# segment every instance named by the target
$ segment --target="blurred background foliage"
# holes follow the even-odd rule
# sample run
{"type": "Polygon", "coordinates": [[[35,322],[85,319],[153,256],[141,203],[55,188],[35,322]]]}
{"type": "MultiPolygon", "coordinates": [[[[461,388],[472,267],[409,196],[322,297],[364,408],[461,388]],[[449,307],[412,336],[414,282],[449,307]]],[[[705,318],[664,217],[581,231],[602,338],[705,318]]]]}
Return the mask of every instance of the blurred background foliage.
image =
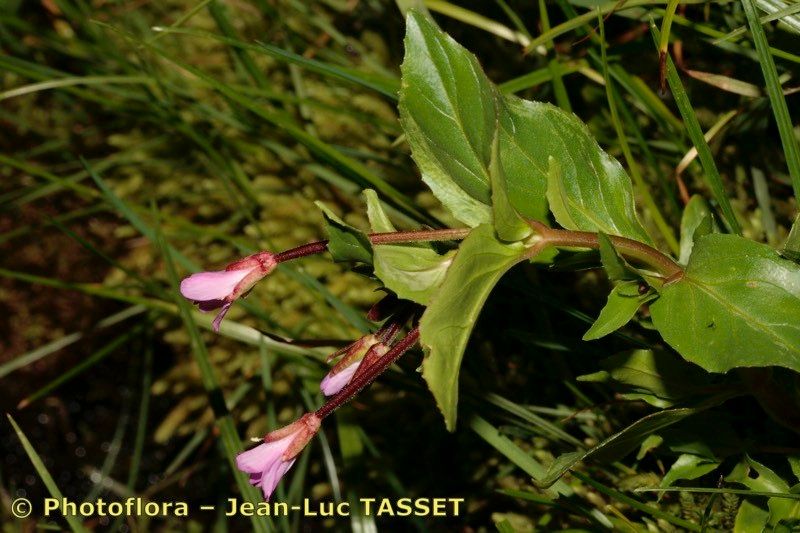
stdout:
{"type": "MultiPolygon", "coordinates": [[[[204,329],[200,337],[181,319],[171,266],[180,278],[193,270],[215,268],[259,249],[280,250],[324,237],[323,220],[313,201],[322,200],[356,227],[367,227],[359,191],[374,187],[400,226],[452,222],[418,178],[398,123],[395,102],[402,52],[403,18],[394,2],[371,0],[144,0],[4,0],[0,5],[0,307],[0,376],[2,409],[12,414],[62,494],[78,501],[139,495],[155,501],[221,502],[239,494],[229,465],[231,432],[247,441],[319,404],[324,355],[371,327],[362,315],[381,295],[373,282],[321,256],[282,266],[233,309],[219,336],[209,333],[210,316],[187,315],[204,329]],[[210,406],[219,391],[230,414],[210,406]]],[[[579,341],[605,300],[609,285],[601,271],[544,272],[526,265],[509,274],[487,304],[465,361],[461,427],[450,435],[416,372],[421,356],[415,352],[332,420],[282,484],[278,500],[351,500],[359,497],[444,496],[467,498],[462,515],[434,521],[353,516],[347,520],[278,518],[270,524],[282,531],[319,529],[517,530],[604,529],[665,531],[731,529],[744,500],[734,493],[630,493],[634,488],[658,486],[677,458],[689,453],[695,462],[671,480],[689,479],[692,486],[754,488],[733,475],[752,455],[788,488],[798,482],[797,433],[771,420],[751,396],[738,397],[665,430],[651,432],[637,453],[586,463],[556,486],[563,499],[531,482],[561,453],[585,450],[657,409],[606,382],[577,381],[575,377],[601,370],[600,360],[624,350],[659,344],[644,319],[602,342],[579,341]]],[[[445,30],[477,54],[488,74],[503,90],[570,109],[587,122],[602,146],[642,177],[674,230],[690,193],[714,198],[671,95],[659,90],[658,53],[647,23],[661,24],[667,2],[539,1],[446,2],[430,0],[425,3],[445,30]],[[594,6],[605,16],[609,71],[620,119],[610,116],[594,6]],[[614,120],[620,121],[634,161],[624,159],[614,120]]],[[[671,52],[745,235],[778,246],[785,239],[797,208],[759,64],[739,2],[682,2],[671,25],[671,52]]],[[[0,470],[0,512],[8,532],[28,527],[10,519],[8,504],[17,495],[39,501],[48,491],[11,425],[2,423],[0,470]]],[[[797,118],[798,3],[758,2],[792,116],[797,118]]],[[[253,526],[247,520],[192,513],[189,520],[90,520],[83,526],[96,529],[241,530],[253,526]]],[[[763,513],[780,499],[751,498],[746,504],[763,513]]]]}

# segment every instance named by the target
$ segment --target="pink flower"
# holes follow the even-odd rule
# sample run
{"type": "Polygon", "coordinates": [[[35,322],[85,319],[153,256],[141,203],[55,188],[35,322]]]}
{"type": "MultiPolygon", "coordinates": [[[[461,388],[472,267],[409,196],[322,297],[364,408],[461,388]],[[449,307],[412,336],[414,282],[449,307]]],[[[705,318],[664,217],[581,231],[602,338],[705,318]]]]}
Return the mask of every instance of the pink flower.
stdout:
{"type": "Polygon", "coordinates": [[[320,388],[323,394],[329,397],[334,395],[340,391],[351,380],[362,361],[355,361],[336,373],[332,370],[326,375],[320,383],[320,388]]]}
{"type": "Polygon", "coordinates": [[[297,456],[319,430],[321,420],[313,413],[307,413],[295,422],[285,427],[267,434],[264,438],[264,442],[249,450],[241,453],[236,457],[237,468],[243,472],[250,475],[250,484],[260,487],[266,500],[268,500],[282,477],[293,465],[297,456]]]}
{"type": "Polygon", "coordinates": [[[186,298],[198,304],[201,311],[220,310],[213,322],[213,330],[218,332],[221,322],[234,300],[244,295],[261,279],[270,273],[277,264],[274,254],[267,252],[260,252],[237,261],[228,265],[224,271],[213,271],[196,273],[182,280],[180,287],[181,294],[186,298]]]}
{"type": "Polygon", "coordinates": [[[329,397],[335,395],[351,381],[361,367],[366,368],[388,351],[388,347],[382,343],[373,335],[366,335],[344,350],[345,355],[329,372],[320,383],[320,388],[324,395],[329,397]]]}

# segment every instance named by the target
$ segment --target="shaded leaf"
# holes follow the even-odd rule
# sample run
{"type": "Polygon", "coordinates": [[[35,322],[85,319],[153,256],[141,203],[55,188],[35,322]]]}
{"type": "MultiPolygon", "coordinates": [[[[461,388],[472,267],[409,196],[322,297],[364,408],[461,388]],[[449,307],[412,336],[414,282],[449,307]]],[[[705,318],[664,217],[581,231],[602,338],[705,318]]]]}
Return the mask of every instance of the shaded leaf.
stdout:
{"type": "MultiPolygon", "coordinates": [[[[753,491],[784,494],[794,492],[784,480],[770,468],[746,456],[732,471],[724,480],[731,482],[740,483],[753,491]]],[[[789,521],[794,522],[800,519],[800,501],[795,499],[775,498],[769,498],[768,503],[769,513],[767,523],[773,526],[789,521]]]]}
{"type": "Polygon", "coordinates": [[[612,281],[637,279],[638,277],[632,269],[617,251],[610,239],[605,233],[599,231],[598,236],[599,251],[601,262],[608,276],[612,281]]]}
{"type": "MultiPolygon", "coordinates": [[[[44,462],[35,449],[25,434],[10,414],[6,414],[8,420],[16,434],[22,445],[24,450],[49,493],[54,498],[58,500],[63,500],[63,495],[48,470],[44,462]]],[[[78,517],[67,513],[64,518],[72,531],[77,532],[87,532],[78,517]]]]}
{"type": "Polygon", "coordinates": [[[718,467],[720,463],[700,456],[689,454],[682,454],[676,460],[662,479],[660,486],[664,488],[672,486],[676,481],[683,480],[693,480],[698,478],[713,471],[718,467]]]}
{"type": "Polygon", "coordinates": [[[584,341],[595,340],[601,338],[619,329],[628,323],[635,315],[642,304],[652,299],[654,295],[649,293],[639,294],[639,281],[624,281],[615,286],[610,293],[606,304],[601,311],[597,319],[583,337],[584,341]]]}
{"type": "Polygon", "coordinates": [[[684,277],[663,286],[659,299],[650,306],[653,322],[665,340],[685,358],[711,372],[726,372],[732,368],[752,366],[778,366],[800,370],[800,281],[800,266],[782,258],[770,247],[737,236],[711,234],[696,241],[684,277]]]}
{"type": "Polygon", "coordinates": [[[745,500],[741,504],[737,512],[733,529],[734,533],[750,533],[755,531],[759,532],[764,531],[769,521],[769,512],[749,501],[745,500]]]}
{"type": "Polygon", "coordinates": [[[600,362],[603,371],[578,377],[579,381],[612,383],[623,386],[626,390],[644,394],[641,398],[658,407],[667,407],[671,404],[706,391],[711,382],[709,375],[698,367],[686,362],[669,352],[643,349],[637,349],[616,354],[600,362]]]}
{"type": "Polygon", "coordinates": [[[694,242],[701,237],[714,232],[713,215],[704,198],[694,194],[684,209],[681,221],[681,238],[680,245],[679,262],[683,264],[687,263],[690,257],[694,242]]]}
{"type": "Polygon", "coordinates": [[[493,228],[488,225],[481,225],[473,230],[461,244],[438,292],[423,315],[420,324],[420,340],[426,354],[422,367],[423,375],[444,417],[447,428],[452,431],[455,427],[458,396],[458,379],[460,366],[467,343],[483,304],[494,286],[508,269],[524,258],[524,248],[520,243],[504,244],[495,237],[493,228]]]}
{"type": "Polygon", "coordinates": [[[693,415],[721,404],[732,396],[729,394],[722,394],[711,398],[693,407],[680,408],[663,410],[644,417],[617,433],[606,439],[588,451],[567,453],[557,458],[551,465],[545,477],[536,484],[543,487],[549,487],[580,461],[585,461],[591,459],[601,462],[608,462],[621,458],[639,446],[646,437],[693,415]]]}
{"type": "Polygon", "coordinates": [[[367,235],[343,222],[337,215],[321,202],[315,204],[323,211],[329,239],[328,249],[335,262],[357,261],[367,264],[372,264],[372,246],[367,235]]]}
{"type": "MultiPolygon", "coordinates": [[[[479,416],[475,415],[469,421],[469,427],[489,444],[496,449],[513,463],[534,479],[541,478],[546,472],[545,467],[529,453],[522,449],[510,439],[501,433],[488,422],[479,416]]],[[[572,488],[564,482],[552,483],[552,490],[544,492],[546,496],[569,495],[573,494],[572,488]]]]}

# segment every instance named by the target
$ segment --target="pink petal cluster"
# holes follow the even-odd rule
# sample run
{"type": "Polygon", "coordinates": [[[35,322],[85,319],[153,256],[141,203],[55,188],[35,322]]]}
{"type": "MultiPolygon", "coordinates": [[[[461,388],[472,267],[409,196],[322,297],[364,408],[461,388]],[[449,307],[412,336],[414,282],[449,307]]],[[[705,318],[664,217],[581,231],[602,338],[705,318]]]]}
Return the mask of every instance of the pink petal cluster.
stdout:
{"type": "Polygon", "coordinates": [[[321,420],[313,413],[308,413],[290,425],[270,433],[264,438],[264,442],[249,450],[241,453],[236,458],[237,468],[250,476],[250,483],[262,490],[265,499],[269,500],[279,481],[295,462],[297,456],[319,430],[321,420]]]}
{"type": "Polygon", "coordinates": [[[329,372],[320,383],[320,388],[324,395],[329,397],[335,395],[351,381],[361,367],[365,368],[388,351],[388,347],[379,341],[375,335],[366,335],[336,354],[345,354],[342,358],[329,372]]]}
{"type": "Polygon", "coordinates": [[[222,271],[212,271],[196,273],[182,280],[180,287],[181,295],[199,305],[199,309],[203,312],[220,309],[213,322],[213,331],[218,331],[223,318],[234,301],[245,294],[260,280],[274,270],[277,264],[274,254],[267,252],[260,252],[230,264],[222,271]]]}

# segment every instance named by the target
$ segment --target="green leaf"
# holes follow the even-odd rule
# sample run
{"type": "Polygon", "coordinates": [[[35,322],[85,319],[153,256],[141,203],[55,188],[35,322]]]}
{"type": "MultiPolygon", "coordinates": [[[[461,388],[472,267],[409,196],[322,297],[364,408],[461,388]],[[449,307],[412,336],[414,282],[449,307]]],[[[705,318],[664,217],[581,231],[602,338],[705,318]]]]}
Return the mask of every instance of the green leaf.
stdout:
{"type": "Polygon", "coordinates": [[[367,208],[367,215],[372,231],[378,233],[387,233],[396,231],[395,227],[381,206],[377,193],[371,189],[366,189],[363,193],[367,208]]]}
{"type": "Polygon", "coordinates": [[[525,134],[536,138],[538,143],[537,156],[531,163],[541,175],[547,177],[547,197],[551,209],[559,224],[568,229],[588,231],[601,231],[611,235],[623,236],[647,243],[652,242],[638,220],[635,208],[631,181],[620,164],[601,149],[584,124],[574,116],[548,104],[533,102],[523,102],[531,120],[526,125],[525,134]]]}
{"type": "Polygon", "coordinates": [[[583,195],[574,171],[564,170],[561,163],[551,156],[548,161],[547,184],[547,198],[552,212],[559,224],[566,229],[602,232],[612,235],[624,236],[647,243],[651,242],[634,213],[632,190],[628,182],[627,192],[619,195],[616,207],[599,199],[610,193],[603,193],[597,190],[602,187],[598,183],[583,195]],[[623,214],[612,218],[611,210],[623,214]],[[614,219],[619,218],[619,225],[614,219]]]}
{"type": "Polygon", "coordinates": [[[715,231],[713,219],[713,215],[707,203],[703,197],[698,195],[694,195],[687,204],[683,212],[681,220],[681,237],[679,257],[679,262],[683,264],[687,263],[690,257],[694,242],[701,237],[711,233],[715,231]]]}
{"type": "Polygon", "coordinates": [[[733,235],[711,234],[696,241],[685,273],[681,279],[664,285],[659,298],[650,306],[653,322],[665,340],[686,359],[712,372],[724,372],[737,367],[781,366],[800,372],[800,266],[779,256],[776,251],[765,245],[733,235]]]}
{"type": "MultiPolygon", "coordinates": [[[[794,492],[787,482],[772,470],[764,465],[746,456],[724,480],[728,482],[734,482],[743,484],[751,490],[757,492],[761,492],[785,494],[794,492]]],[[[768,500],[769,514],[767,524],[774,526],[784,521],[794,521],[800,519],[800,501],[793,499],[788,499],[775,497],[768,500]]]]}
{"type": "Polygon", "coordinates": [[[373,264],[373,250],[368,236],[362,232],[345,223],[331,210],[321,202],[317,201],[316,205],[322,211],[326,222],[329,239],[328,249],[335,262],[357,261],[367,264],[373,264]]]}
{"type": "Polygon", "coordinates": [[[506,178],[500,156],[499,123],[492,144],[492,150],[489,171],[491,182],[491,194],[494,226],[498,236],[503,241],[512,242],[521,240],[528,236],[532,233],[532,229],[520,216],[516,209],[511,205],[508,195],[506,178]]]}
{"type": "Polygon", "coordinates": [[[493,87],[482,71],[476,58],[438,28],[424,15],[410,11],[406,20],[405,57],[401,67],[402,77],[399,104],[401,122],[412,151],[412,155],[422,174],[423,181],[430,187],[434,194],[453,214],[457,219],[470,226],[491,222],[490,189],[488,167],[495,126],[495,100],[493,87]]]}
{"type": "Polygon", "coordinates": [[[506,178],[506,187],[508,199],[516,211],[525,218],[547,222],[549,211],[546,194],[547,187],[548,155],[558,155],[541,151],[541,128],[536,128],[538,121],[542,119],[535,104],[520,99],[514,96],[498,97],[498,133],[500,157],[503,174],[506,178]]]}
{"type": "Polygon", "coordinates": [[[705,392],[710,384],[709,375],[698,367],[690,364],[670,352],[640,349],[616,354],[600,362],[601,372],[577,377],[579,381],[611,383],[621,385],[625,390],[647,395],[641,398],[658,407],[667,407],[674,403],[705,392]]]}
{"type": "Polygon", "coordinates": [[[693,407],[688,407],[663,410],[644,417],[617,433],[609,437],[593,448],[587,451],[566,453],[556,459],[551,465],[545,477],[536,483],[540,487],[548,487],[559,479],[579,462],[591,459],[603,462],[608,462],[617,460],[638,447],[646,437],[693,415],[719,405],[731,397],[729,393],[723,393],[707,400],[693,407]]]}
{"type": "Polygon", "coordinates": [[[734,525],[734,533],[750,533],[755,531],[764,532],[769,520],[769,512],[749,501],[745,500],[741,504],[737,512],[734,525]]]}
{"type": "Polygon", "coordinates": [[[500,218],[500,231],[508,237],[522,232],[507,204],[523,217],[545,221],[548,213],[547,199],[560,225],[572,229],[606,232],[650,243],[648,235],[639,222],[635,211],[631,181],[620,164],[601,149],[584,124],[574,115],[549,104],[522,100],[512,95],[502,96],[482,71],[475,57],[438,28],[425,16],[411,11],[408,16],[399,106],[402,124],[414,158],[422,173],[423,180],[458,220],[472,227],[500,218]],[[507,186],[494,198],[492,191],[492,150],[496,130],[498,157],[494,156],[495,180],[502,172],[507,186]],[[556,165],[561,172],[553,174],[556,165]]]}
{"type": "Polygon", "coordinates": [[[715,470],[721,464],[717,461],[712,461],[703,457],[691,454],[681,454],[672,465],[661,481],[660,487],[664,488],[672,486],[676,481],[683,480],[693,480],[698,478],[715,470]]]}
{"type": "Polygon", "coordinates": [[[625,281],[615,286],[610,293],[606,304],[597,319],[583,337],[584,341],[595,340],[601,338],[619,329],[628,323],[634,316],[643,303],[653,298],[651,293],[639,294],[639,281],[625,281]]]}
{"type": "Polygon", "coordinates": [[[610,239],[605,233],[599,231],[598,236],[599,251],[602,264],[608,276],[612,281],[637,279],[638,277],[632,269],[617,251],[610,239]]]}
{"type": "Polygon", "coordinates": [[[374,263],[375,273],[384,285],[395,293],[401,298],[410,300],[423,305],[428,305],[444,280],[447,272],[453,261],[455,250],[441,256],[431,249],[406,247],[391,245],[381,245],[375,247],[374,263]]]}
{"type": "Polygon", "coordinates": [[[467,343],[482,306],[494,286],[508,269],[525,257],[525,249],[521,243],[506,244],[499,241],[490,225],[481,225],[474,229],[461,244],[438,292],[423,315],[420,324],[420,340],[426,354],[422,367],[424,377],[444,417],[447,428],[452,431],[455,426],[458,396],[458,379],[460,366],[467,343]]]}
{"type": "Polygon", "coordinates": [[[640,446],[636,456],[637,461],[641,461],[647,454],[661,446],[663,444],[664,440],[662,436],[654,434],[651,434],[643,440],[640,446]]]}
{"type": "MultiPolygon", "coordinates": [[[[375,274],[387,288],[394,292],[401,298],[410,300],[426,306],[443,281],[446,273],[455,256],[455,251],[440,255],[428,245],[421,243],[410,243],[408,244],[382,244],[373,247],[373,259],[375,274]]],[[[382,208],[375,192],[367,189],[364,194],[366,200],[368,217],[374,232],[393,232],[395,228],[382,208]]]]}

